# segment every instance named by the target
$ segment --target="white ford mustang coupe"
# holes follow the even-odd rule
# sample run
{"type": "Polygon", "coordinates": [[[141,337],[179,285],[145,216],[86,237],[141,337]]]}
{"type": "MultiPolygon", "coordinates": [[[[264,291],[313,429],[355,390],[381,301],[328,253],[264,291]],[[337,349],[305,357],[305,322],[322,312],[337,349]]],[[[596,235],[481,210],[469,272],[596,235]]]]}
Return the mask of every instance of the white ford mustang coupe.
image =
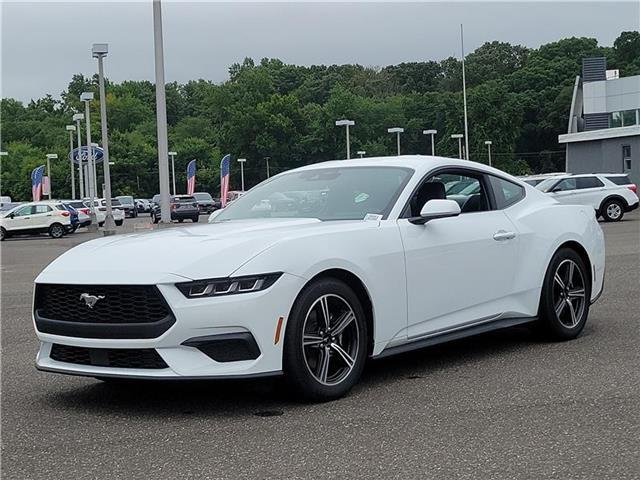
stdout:
{"type": "Polygon", "coordinates": [[[319,163],[283,173],[261,183],[211,219],[209,224],[97,239],[75,247],[52,262],[35,280],[33,318],[40,345],[36,368],[45,371],[88,376],[104,379],[139,379],[245,378],[283,374],[296,392],[307,399],[321,401],[343,396],[359,380],[365,361],[487,331],[531,322],[551,339],[564,340],[578,336],[585,325],[590,307],[603,290],[605,265],[603,233],[591,207],[564,205],[502,171],[472,162],[437,157],[403,156],[319,163]],[[461,181],[465,188],[452,188],[461,181]]]}

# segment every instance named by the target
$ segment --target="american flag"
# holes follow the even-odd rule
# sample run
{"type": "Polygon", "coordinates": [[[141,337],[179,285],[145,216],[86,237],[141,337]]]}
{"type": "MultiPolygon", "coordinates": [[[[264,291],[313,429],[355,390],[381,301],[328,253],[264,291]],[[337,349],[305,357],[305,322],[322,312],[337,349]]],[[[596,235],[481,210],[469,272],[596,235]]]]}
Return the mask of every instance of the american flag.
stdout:
{"type": "Polygon", "coordinates": [[[44,165],[37,167],[33,170],[31,175],[32,191],[33,201],[38,201],[41,199],[42,193],[43,173],[44,175],[45,166],[44,165]]]}
{"type": "Polygon", "coordinates": [[[227,202],[227,196],[229,191],[230,171],[230,164],[231,156],[228,154],[223,157],[223,158],[220,164],[220,177],[221,187],[220,196],[221,206],[224,208],[227,202]]]}
{"type": "Polygon", "coordinates": [[[196,177],[196,159],[190,161],[187,167],[187,194],[192,196],[195,191],[196,177]]]}

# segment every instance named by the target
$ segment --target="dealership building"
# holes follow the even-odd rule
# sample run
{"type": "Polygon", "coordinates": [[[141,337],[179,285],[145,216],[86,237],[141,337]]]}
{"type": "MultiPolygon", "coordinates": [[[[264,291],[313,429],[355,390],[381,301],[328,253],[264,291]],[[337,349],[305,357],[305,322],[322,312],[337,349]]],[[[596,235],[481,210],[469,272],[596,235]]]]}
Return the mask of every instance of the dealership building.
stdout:
{"type": "Polygon", "coordinates": [[[574,86],[567,133],[559,136],[559,143],[566,145],[566,171],[573,173],[627,173],[634,183],[640,184],[640,75],[620,78],[617,70],[607,70],[605,57],[583,59],[582,76],[577,76],[574,86]]]}

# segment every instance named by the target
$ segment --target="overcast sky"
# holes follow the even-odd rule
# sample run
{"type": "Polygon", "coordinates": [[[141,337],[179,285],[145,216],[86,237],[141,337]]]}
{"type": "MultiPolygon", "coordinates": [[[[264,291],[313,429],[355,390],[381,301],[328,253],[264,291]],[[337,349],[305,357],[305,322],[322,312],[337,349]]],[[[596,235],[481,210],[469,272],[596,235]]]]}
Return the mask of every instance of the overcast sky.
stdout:
{"type": "MultiPolygon", "coordinates": [[[[464,22],[466,51],[470,51],[487,41],[497,40],[534,47],[563,37],[586,36],[597,38],[601,45],[611,45],[622,30],[640,30],[640,0],[621,2],[535,2],[398,3],[230,3],[165,1],[163,8],[166,80],[182,82],[202,78],[218,82],[226,80],[229,65],[247,58],[277,57],[285,62],[303,65],[357,63],[369,66],[381,66],[409,61],[439,60],[460,53],[459,24],[464,22]]],[[[1,0],[1,95],[26,101],[49,93],[57,97],[65,89],[74,73],[93,74],[97,68],[90,52],[92,42],[107,42],[110,50],[105,66],[106,74],[113,81],[153,79],[152,1],[122,2],[34,2],[1,0]]]]}

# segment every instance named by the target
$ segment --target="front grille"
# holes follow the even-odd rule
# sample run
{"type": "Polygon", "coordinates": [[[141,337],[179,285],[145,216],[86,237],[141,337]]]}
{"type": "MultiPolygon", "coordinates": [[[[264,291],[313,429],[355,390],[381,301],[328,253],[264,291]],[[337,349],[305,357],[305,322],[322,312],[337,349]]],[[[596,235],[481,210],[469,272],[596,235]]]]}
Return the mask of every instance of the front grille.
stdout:
{"type": "Polygon", "coordinates": [[[53,343],[50,354],[50,358],[56,361],[67,363],[118,368],[157,369],[169,368],[155,349],[110,349],[90,348],[56,344],[53,343]]]}
{"type": "Polygon", "coordinates": [[[141,285],[82,285],[38,284],[36,288],[36,302],[35,307],[38,315],[46,319],[72,322],[121,324],[134,323],[153,323],[164,319],[172,313],[160,293],[155,286],[141,285]],[[102,297],[90,308],[82,298],[84,293],[96,297],[102,297]]]}
{"type": "Polygon", "coordinates": [[[175,318],[157,287],[149,285],[84,285],[36,284],[34,311],[36,327],[39,332],[57,335],[88,338],[133,339],[156,338],[168,330],[175,322],[175,318]]]}

